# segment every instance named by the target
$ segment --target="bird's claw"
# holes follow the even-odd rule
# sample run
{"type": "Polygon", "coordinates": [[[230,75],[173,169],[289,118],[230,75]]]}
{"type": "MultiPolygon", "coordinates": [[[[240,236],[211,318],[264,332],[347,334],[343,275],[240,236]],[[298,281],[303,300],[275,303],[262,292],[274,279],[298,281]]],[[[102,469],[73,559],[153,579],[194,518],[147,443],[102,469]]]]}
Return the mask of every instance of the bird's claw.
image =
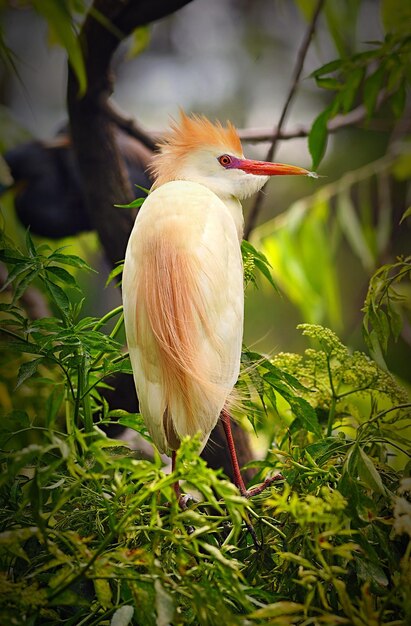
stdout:
{"type": "Polygon", "coordinates": [[[195,498],[189,494],[181,494],[178,499],[179,504],[180,508],[184,511],[184,510],[188,509],[191,504],[195,504],[196,502],[195,498]]]}

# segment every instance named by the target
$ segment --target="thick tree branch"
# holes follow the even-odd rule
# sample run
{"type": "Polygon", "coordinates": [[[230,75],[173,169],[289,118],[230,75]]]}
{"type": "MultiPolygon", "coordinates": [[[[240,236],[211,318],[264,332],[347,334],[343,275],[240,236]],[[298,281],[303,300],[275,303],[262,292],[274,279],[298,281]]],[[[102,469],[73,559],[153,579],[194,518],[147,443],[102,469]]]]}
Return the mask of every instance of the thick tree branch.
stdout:
{"type": "MultiPolygon", "coordinates": [[[[279,120],[277,127],[277,133],[281,132],[291,104],[297,89],[307,53],[313,36],[315,31],[319,16],[322,10],[325,0],[318,0],[317,4],[310,23],[297,55],[296,62],[292,76],[291,83],[279,120]]],[[[263,188],[257,195],[254,204],[249,213],[244,232],[244,238],[248,239],[249,235],[256,223],[258,215],[261,209],[264,195],[263,196],[263,188]]],[[[266,161],[272,161],[279,138],[278,136],[274,136],[266,156],[266,161]]]]}
{"type": "Polygon", "coordinates": [[[121,40],[127,36],[137,27],[161,18],[187,4],[189,0],[95,0],[92,11],[88,14],[80,34],[80,41],[85,63],[87,78],[87,89],[85,94],[79,97],[77,80],[73,72],[69,69],[68,90],[68,107],[73,145],[81,174],[84,196],[92,225],[96,229],[109,261],[114,264],[123,258],[134,216],[130,212],[115,208],[114,204],[125,204],[133,199],[132,189],[127,176],[124,160],[114,139],[113,126],[105,111],[108,107],[107,101],[112,91],[112,77],[110,71],[111,59],[121,40]]]}

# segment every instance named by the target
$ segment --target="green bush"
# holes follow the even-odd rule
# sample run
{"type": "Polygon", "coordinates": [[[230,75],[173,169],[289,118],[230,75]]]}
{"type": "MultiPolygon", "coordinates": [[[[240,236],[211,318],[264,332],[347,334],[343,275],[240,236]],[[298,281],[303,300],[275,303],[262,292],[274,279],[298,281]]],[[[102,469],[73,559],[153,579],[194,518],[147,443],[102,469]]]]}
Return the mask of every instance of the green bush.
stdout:
{"type": "MultiPolygon", "coordinates": [[[[263,421],[271,442],[265,460],[252,463],[258,470],[255,482],[278,470],[284,476],[269,490],[247,502],[221,473],[208,468],[198,454],[198,441],[184,441],[178,453],[175,474],[164,474],[159,456],[144,461],[123,443],[109,439],[98,427],[111,419],[133,428],[147,438],[141,416],[111,409],[100,393],[108,376],[118,371],[131,373],[129,361],[116,339],[123,322],[120,308],[99,319],[81,316],[82,302],[74,274],[88,269],[83,260],[43,246],[36,248],[28,234],[24,253],[5,240],[0,255],[10,271],[1,308],[3,345],[1,393],[15,408],[2,416],[1,445],[1,557],[0,620],[3,624],[54,625],[111,625],[224,624],[321,625],[352,624],[360,626],[405,624],[411,621],[411,496],[408,398],[391,375],[362,353],[351,353],[330,330],[314,325],[301,326],[312,345],[302,354],[281,354],[270,360],[244,350],[244,373],[239,384],[248,393],[245,405],[254,426],[263,421]],[[18,300],[33,281],[48,294],[55,317],[29,321],[18,300]],[[183,488],[197,497],[187,510],[179,509],[172,489],[175,480],[183,480],[183,488]],[[107,321],[117,319],[112,332],[105,333],[107,321]],[[248,529],[254,526],[258,546],[248,529]]],[[[247,245],[244,254],[249,281],[255,266],[266,273],[265,258],[247,245]]]]}

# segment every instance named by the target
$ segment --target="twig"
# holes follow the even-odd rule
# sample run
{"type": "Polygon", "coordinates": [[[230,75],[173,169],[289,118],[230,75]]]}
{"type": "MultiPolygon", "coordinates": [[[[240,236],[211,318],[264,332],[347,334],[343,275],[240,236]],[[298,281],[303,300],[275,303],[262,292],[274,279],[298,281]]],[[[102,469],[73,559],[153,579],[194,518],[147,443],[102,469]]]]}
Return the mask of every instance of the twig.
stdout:
{"type": "MultiPolygon", "coordinates": [[[[277,128],[274,130],[266,128],[259,128],[239,129],[239,135],[242,141],[251,143],[254,142],[256,143],[281,140],[281,141],[308,137],[311,129],[311,125],[300,125],[289,131],[282,131],[277,128]]],[[[327,125],[328,133],[331,134],[348,127],[353,126],[362,122],[367,118],[367,111],[365,106],[361,105],[344,115],[338,115],[329,121],[327,125]]],[[[386,99],[386,94],[382,92],[377,100],[376,110],[386,99]]]]}
{"type": "MultiPolygon", "coordinates": [[[[324,4],[324,0],[318,0],[317,4],[310,23],[297,55],[296,63],[294,69],[290,87],[285,103],[283,107],[277,127],[277,133],[280,133],[287,116],[291,104],[298,86],[300,77],[302,72],[305,60],[313,35],[315,31],[318,19],[324,4]]],[[[244,238],[248,239],[250,233],[254,227],[263,202],[263,194],[261,189],[256,198],[255,202],[250,211],[245,228],[244,234],[244,238]]],[[[274,135],[266,157],[266,161],[272,161],[279,137],[274,135]]]]}
{"type": "MultiPolygon", "coordinates": [[[[152,151],[165,134],[165,131],[156,130],[144,131],[139,127],[135,120],[124,115],[113,105],[107,106],[103,104],[102,108],[112,122],[131,136],[140,141],[152,151]]],[[[276,140],[283,141],[308,137],[311,129],[311,125],[299,125],[288,131],[283,131],[278,129],[266,128],[249,128],[237,129],[242,142],[257,143],[262,143],[276,140]]],[[[328,122],[327,128],[329,134],[337,132],[342,129],[359,124],[367,118],[367,110],[362,104],[346,114],[340,114],[328,122]]],[[[376,110],[380,107],[387,97],[386,93],[381,92],[377,99],[376,110]]]]}
{"type": "Polygon", "coordinates": [[[100,109],[106,114],[109,119],[125,132],[139,141],[149,149],[154,152],[156,146],[156,142],[152,135],[144,131],[136,122],[133,118],[128,117],[124,114],[111,102],[104,98],[100,99],[100,109]]]}

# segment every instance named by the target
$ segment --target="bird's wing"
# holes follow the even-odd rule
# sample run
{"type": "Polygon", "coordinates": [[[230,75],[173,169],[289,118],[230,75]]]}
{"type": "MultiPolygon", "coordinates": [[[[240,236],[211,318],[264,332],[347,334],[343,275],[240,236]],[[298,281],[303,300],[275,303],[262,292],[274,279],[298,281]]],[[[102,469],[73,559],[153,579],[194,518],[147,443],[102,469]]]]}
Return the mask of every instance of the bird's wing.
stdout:
{"type": "Polygon", "coordinates": [[[123,299],[127,339],[141,411],[154,442],[161,451],[177,448],[182,437],[200,432],[205,443],[238,377],[243,327],[243,278],[240,246],[233,218],[225,204],[213,193],[201,184],[174,180],[151,193],[140,210],[128,245],[123,274],[123,299]]]}

